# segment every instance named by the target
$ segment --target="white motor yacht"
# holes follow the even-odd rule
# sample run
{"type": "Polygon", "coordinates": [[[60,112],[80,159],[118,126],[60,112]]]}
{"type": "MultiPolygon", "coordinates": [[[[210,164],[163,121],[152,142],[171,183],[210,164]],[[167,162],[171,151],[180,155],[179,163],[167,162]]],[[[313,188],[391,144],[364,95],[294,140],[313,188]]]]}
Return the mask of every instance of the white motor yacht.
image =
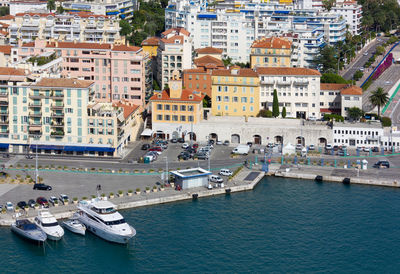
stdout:
{"type": "Polygon", "coordinates": [[[136,235],[136,230],[128,224],[120,213],[116,211],[114,204],[108,201],[97,198],[90,201],[81,201],[78,205],[78,220],[86,226],[87,230],[108,241],[123,244],[127,244],[131,238],[136,235]]]}
{"type": "Polygon", "coordinates": [[[38,226],[47,234],[47,238],[51,240],[55,240],[55,241],[59,240],[63,237],[64,233],[64,232],[63,228],[59,225],[55,217],[46,209],[41,209],[43,210],[39,210],[38,215],[34,220],[37,226],[38,226]]]}

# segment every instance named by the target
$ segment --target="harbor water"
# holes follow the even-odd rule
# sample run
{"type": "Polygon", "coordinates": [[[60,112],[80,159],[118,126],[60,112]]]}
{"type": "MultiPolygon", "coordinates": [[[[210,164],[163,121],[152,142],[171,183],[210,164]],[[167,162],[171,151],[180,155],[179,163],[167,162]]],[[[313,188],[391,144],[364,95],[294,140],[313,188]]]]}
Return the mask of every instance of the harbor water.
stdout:
{"type": "Polygon", "coordinates": [[[127,246],[108,243],[88,233],[84,238],[66,231],[63,241],[47,243],[44,248],[28,243],[11,233],[9,228],[0,228],[0,244],[2,248],[0,264],[1,273],[43,272],[64,273],[88,273],[203,272],[265,272],[329,272],[366,273],[387,272],[396,273],[400,268],[400,189],[327,183],[267,177],[252,191],[176,203],[132,209],[121,212],[127,221],[137,229],[137,236],[131,245],[127,246]]]}

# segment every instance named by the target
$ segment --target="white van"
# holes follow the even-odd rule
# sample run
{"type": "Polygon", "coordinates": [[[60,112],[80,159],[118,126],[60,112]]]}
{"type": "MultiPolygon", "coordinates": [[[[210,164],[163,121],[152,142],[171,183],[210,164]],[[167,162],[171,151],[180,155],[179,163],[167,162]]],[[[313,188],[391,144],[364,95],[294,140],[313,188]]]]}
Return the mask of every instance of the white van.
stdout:
{"type": "Polygon", "coordinates": [[[210,175],[209,180],[210,182],[221,183],[223,182],[223,180],[220,176],[216,175],[210,175]]]}
{"type": "Polygon", "coordinates": [[[226,176],[231,176],[234,174],[228,169],[221,169],[219,173],[219,175],[226,176]]]}

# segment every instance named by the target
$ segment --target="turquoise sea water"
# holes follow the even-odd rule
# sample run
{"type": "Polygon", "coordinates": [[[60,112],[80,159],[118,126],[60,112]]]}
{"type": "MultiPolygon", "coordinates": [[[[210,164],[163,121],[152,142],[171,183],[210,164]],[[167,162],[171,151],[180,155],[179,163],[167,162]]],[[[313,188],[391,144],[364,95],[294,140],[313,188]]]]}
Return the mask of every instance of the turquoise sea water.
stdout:
{"type": "Polygon", "coordinates": [[[66,232],[63,242],[46,244],[45,250],[22,240],[5,228],[0,229],[0,242],[1,250],[0,273],[50,273],[86,273],[203,272],[224,273],[241,272],[314,272],[356,273],[399,272],[400,266],[400,190],[397,189],[324,183],[276,178],[265,178],[254,191],[183,202],[122,211],[123,216],[137,229],[138,234],[132,245],[127,247],[106,242],[90,234],[84,237],[66,232]]]}

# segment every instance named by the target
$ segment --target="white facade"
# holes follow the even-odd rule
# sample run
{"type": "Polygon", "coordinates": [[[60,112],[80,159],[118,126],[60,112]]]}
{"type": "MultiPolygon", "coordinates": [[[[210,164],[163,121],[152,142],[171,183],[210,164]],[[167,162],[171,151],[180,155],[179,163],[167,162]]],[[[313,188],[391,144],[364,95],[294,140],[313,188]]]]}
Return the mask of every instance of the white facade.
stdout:
{"type": "Polygon", "coordinates": [[[379,122],[375,122],[371,124],[365,123],[334,123],[333,129],[333,145],[337,145],[339,146],[343,145],[347,146],[351,148],[362,147],[379,147],[382,138],[384,134],[382,126],[379,122]]]}
{"type": "Polygon", "coordinates": [[[298,38],[305,49],[296,56],[302,60],[297,66],[311,65],[310,60],[325,43],[334,44],[345,39],[346,27],[346,21],[336,14],[321,13],[315,10],[297,10],[291,6],[272,3],[242,3],[239,10],[231,3],[222,2],[215,7],[207,9],[198,1],[189,2],[185,0],[169,1],[170,5],[165,9],[165,22],[166,28],[182,27],[187,29],[191,34],[195,49],[209,46],[223,49],[223,54],[232,58],[233,62],[248,62],[252,42],[256,39],[272,35],[281,36],[288,33],[299,34],[298,38]]]}
{"type": "Polygon", "coordinates": [[[301,68],[258,68],[257,70],[260,80],[260,108],[272,110],[273,96],[274,90],[277,90],[280,111],[281,113],[284,106],[286,109],[286,117],[301,118],[320,117],[319,100],[320,78],[321,76],[318,71],[301,68]]]}
{"type": "Polygon", "coordinates": [[[88,0],[74,0],[72,1],[68,1],[62,2],[63,8],[67,11],[78,11],[91,12],[97,15],[105,15],[114,16],[123,19],[129,19],[132,17],[134,9],[134,2],[131,0],[96,0],[92,1],[88,0]]]}
{"type": "Polygon", "coordinates": [[[47,1],[11,1],[9,5],[10,9],[10,15],[12,15],[14,16],[19,13],[25,13],[32,10],[39,10],[37,9],[43,10],[47,10],[47,1]]]}
{"type": "Polygon", "coordinates": [[[362,6],[358,4],[354,1],[355,2],[349,2],[337,3],[337,5],[333,7],[332,8],[331,12],[337,14],[338,14],[343,17],[346,21],[350,32],[354,35],[358,35],[362,32],[361,31],[362,6]]]}

